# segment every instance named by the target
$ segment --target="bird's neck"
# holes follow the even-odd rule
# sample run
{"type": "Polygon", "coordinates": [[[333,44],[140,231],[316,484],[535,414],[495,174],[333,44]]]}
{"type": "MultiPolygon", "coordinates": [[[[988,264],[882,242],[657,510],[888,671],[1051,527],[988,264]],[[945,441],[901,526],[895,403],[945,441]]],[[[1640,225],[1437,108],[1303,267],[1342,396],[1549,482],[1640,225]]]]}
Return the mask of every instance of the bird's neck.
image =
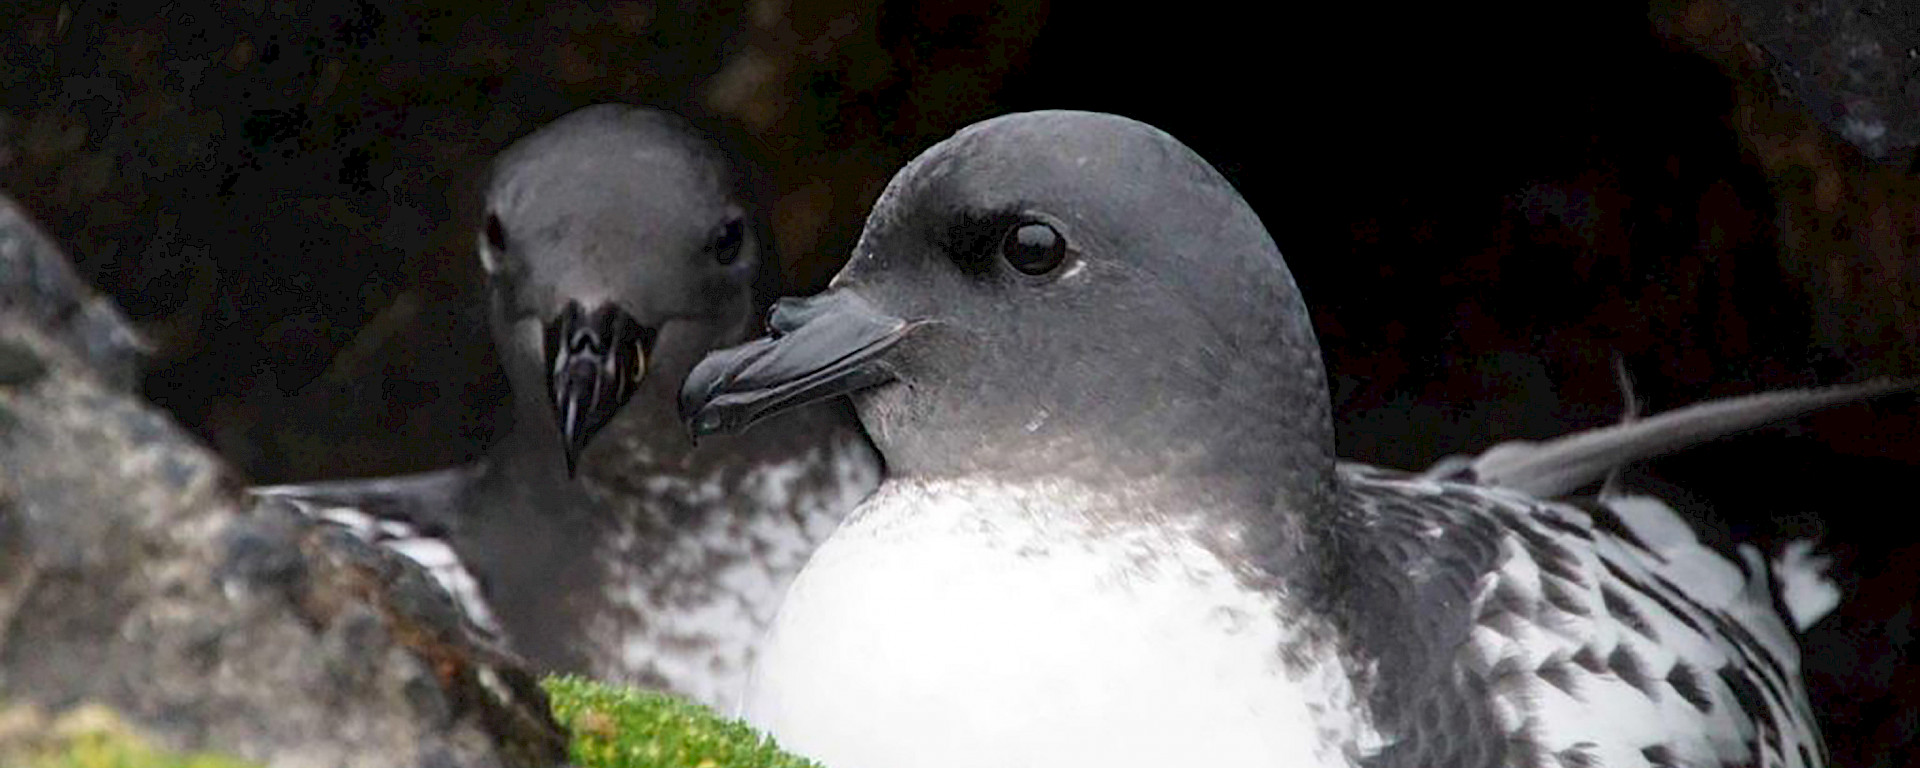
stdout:
{"type": "Polygon", "coordinates": [[[1130,493],[1164,492],[1209,503],[1168,503],[1138,507],[1171,514],[1217,518],[1171,521],[1196,524],[1196,529],[1246,527],[1276,545],[1311,535],[1328,515],[1338,481],[1323,399],[1302,396],[1288,409],[1275,408],[1276,396],[1167,400],[1089,414],[1070,407],[1035,409],[1031,413],[978,407],[973,399],[913,403],[911,386],[892,386],[863,393],[856,399],[865,428],[886,457],[889,477],[936,481],[976,477],[1016,487],[1068,483],[1087,488],[1131,488],[1130,493]]]}
{"type": "MultiPolygon", "coordinates": [[[[700,449],[693,441],[678,412],[679,389],[688,372],[707,351],[740,343],[750,336],[751,322],[758,314],[744,314],[736,321],[710,335],[689,334],[684,328],[662,336],[637,391],[593,437],[579,458],[576,478],[612,479],[643,477],[662,471],[681,472],[692,469],[714,451],[700,449]]],[[[566,472],[562,439],[544,386],[515,387],[514,428],[493,455],[524,478],[543,481],[571,481],[566,472]]],[[[701,446],[726,440],[703,440],[701,446]]]]}
{"type": "MultiPolygon", "coordinates": [[[[695,448],[677,414],[676,393],[658,382],[666,377],[649,377],[635,394],[594,437],[580,456],[575,477],[599,477],[641,474],[684,465],[695,448]]],[[[559,481],[567,479],[562,439],[550,405],[540,398],[519,398],[516,403],[514,427],[494,453],[503,469],[549,481],[559,481]]]]}
{"type": "Polygon", "coordinates": [[[1228,427],[1215,427],[1203,435],[1172,427],[1150,433],[1034,442],[1005,435],[978,445],[952,439],[958,431],[907,430],[884,436],[889,481],[913,485],[963,486],[969,483],[1071,499],[1089,519],[1116,525],[1162,527],[1191,533],[1199,543],[1229,561],[1256,563],[1263,572],[1250,577],[1285,579],[1311,578],[1337,529],[1335,498],[1340,481],[1325,443],[1295,434],[1287,441],[1242,439],[1228,427]],[[926,435],[944,439],[921,442],[926,435]]]}

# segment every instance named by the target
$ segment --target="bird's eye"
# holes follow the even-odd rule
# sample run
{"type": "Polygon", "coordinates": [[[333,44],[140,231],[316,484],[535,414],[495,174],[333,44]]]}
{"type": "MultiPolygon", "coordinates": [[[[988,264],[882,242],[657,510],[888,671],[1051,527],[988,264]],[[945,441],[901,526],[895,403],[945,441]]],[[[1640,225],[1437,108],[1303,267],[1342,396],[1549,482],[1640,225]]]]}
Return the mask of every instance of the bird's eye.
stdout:
{"type": "Polygon", "coordinates": [[[483,229],[484,244],[480,251],[483,267],[489,274],[498,273],[500,264],[500,259],[507,249],[505,228],[496,214],[489,212],[486,217],[483,229]]]}
{"type": "Polygon", "coordinates": [[[730,265],[740,256],[744,240],[744,223],[739,217],[729,219],[715,232],[710,248],[716,261],[722,265],[730,265]]]}
{"type": "Polygon", "coordinates": [[[1046,223],[1030,221],[1015,225],[1007,230],[1000,243],[1002,257],[1012,266],[1024,274],[1037,276],[1047,274],[1060,266],[1066,254],[1066,242],[1053,226],[1046,223]]]}
{"type": "Polygon", "coordinates": [[[489,247],[498,251],[506,251],[506,235],[504,227],[497,214],[489,213],[486,218],[485,225],[485,236],[489,247]]]}

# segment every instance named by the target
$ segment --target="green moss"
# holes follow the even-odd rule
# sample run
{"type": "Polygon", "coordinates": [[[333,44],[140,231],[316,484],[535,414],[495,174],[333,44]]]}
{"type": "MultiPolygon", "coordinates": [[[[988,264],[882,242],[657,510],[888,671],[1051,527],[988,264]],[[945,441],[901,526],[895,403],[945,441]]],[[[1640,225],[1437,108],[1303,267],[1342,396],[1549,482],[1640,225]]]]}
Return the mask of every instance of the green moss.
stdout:
{"type": "MultiPolygon", "coordinates": [[[[582,768],[818,768],[815,764],[784,752],[749,726],[720,716],[703,707],[667,695],[592,682],[578,677],[551,677],[542,682],[551,697],[555,717],[573,733],[569,756],[582,768]]],[[[0,766],[7,768],[251,768],[251,764],[212,754],[178,754],[156,749],[133,728],[102,706],[85,706],[51,718],[29,706],[0,707],[0,766]]]]}
{"type": "Polygon", "coordinates": [[[555,717],[572,732],[571,759],[583,768],[813,768],[815,764],[781,751],[772,741],[745,724],[719,716],[705,708],[668,695],[596,683],[576,676],[549,677],[542,683],[551,697],[555,717]]]}
{"type": "Polygon", "coordinates": [[[12,707],[0,711],[0,765],[28,768],[250,768],[251,764],[234,759],[205,753],[179,754],[156,749],[134,729],[104,707],[93,705],[80,707],[51,720],[29,707],[12,707]]]}

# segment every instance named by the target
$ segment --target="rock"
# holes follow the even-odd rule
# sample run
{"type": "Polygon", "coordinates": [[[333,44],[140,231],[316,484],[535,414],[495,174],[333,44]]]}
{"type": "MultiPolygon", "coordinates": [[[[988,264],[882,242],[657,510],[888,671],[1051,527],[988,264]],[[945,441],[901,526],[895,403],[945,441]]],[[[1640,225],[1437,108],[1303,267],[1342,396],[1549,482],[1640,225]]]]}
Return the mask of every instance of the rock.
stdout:
{"type": "MultiPolygon", "coordinates": [[[[1653,27],[1662,38],[1684,45],[1714,65],[1730,82],[1732,101],[1722,119],[1739,139],[1743,152],[1765,176],[1770,208],[1764,219],[1774,231],[1765,239],[1779,266],[1755,276],[1802,293],[1818,351],[1852,371],[1900,374],[1920,362],[1920,273],[1912,256],[1920,245],[1920,177],[1914,173],[1920,136],[1920,14],[1901,4],[1875,1],[1782,3],[1771,0],[1663,0],[1653,5],[1653,27]]],[[[1715,247],[1714,260],[1729,265],[1744,256],[1715,247]]],[[[1903,425],[1874,438],[1907,433],[1903,425]]],[[[1750,321],[1762,314],[1748,311],[1742,319],[1750,321]]]]}
{"type": "Polygon", "coordinates": [[[75,282],[58,253],[16,216],[0,221],[0,422],[0,700],[59,710],[93,702],[111,707],[171,749],[223,753],[276,766],[532,766],[562,762],[566,742],[534,680],[514,658],[472,637],[448,597],[416,565],[276,503],[250,503],[233,473],[165,416],[125,390],[119,315],[75,282]]]}
{"type": "Polygon", "coordinates": [[[52,766],[99,765],[147,768],[258,768],[254,764],[215,754],[182,754],[155,749],[141,731],[104,706],[89,703],[55,715],[30,705],[0,706],[0,765],[48,767],[52,766]]]}
{"type": "MultiPolygon", "coordinates": [[[[113,303],[80,281],[63,255],[15,202],[0,195],[0,313],[13,314],[34,323],[81,356],[108,383],[122,390],[132,387],[138,369],[139,358],[146,345],[113,303]]],[[[27,362],[0,349],[0,385],[20,373],[27,362]]]]}
{"type": "Polygon", "coordinates": [[[1801,100],[1814,118],[1876,160],[1904,161],[1920,140],[1920,15],[1909,2],[1889,0],[1731,0],[1743,20],[1746,41],[1763,52],[1770,67],[1783,86],[1801,100]]]}

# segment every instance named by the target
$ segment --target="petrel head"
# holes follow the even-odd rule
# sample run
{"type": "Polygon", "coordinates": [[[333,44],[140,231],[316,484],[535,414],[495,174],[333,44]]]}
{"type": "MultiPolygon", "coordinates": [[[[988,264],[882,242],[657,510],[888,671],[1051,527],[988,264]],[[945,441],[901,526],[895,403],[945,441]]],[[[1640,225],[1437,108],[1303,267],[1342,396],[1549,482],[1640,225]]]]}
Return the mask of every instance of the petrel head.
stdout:
{"type": "Polygon", "coordinates": [[[641,391],[659,390],[668,407],[685,371],[709,348],[734,338],[751,320],[766,251],[764,232],[750,210],[745,180],[732,158],[683,119],[654,109],[607,104],[574,111],[515,143],[495,159],[486,187],[485,208],[476,246],[487,277],[491,328],[523,414],[548,413],[570,476],[597,434],[641,391]]]}

